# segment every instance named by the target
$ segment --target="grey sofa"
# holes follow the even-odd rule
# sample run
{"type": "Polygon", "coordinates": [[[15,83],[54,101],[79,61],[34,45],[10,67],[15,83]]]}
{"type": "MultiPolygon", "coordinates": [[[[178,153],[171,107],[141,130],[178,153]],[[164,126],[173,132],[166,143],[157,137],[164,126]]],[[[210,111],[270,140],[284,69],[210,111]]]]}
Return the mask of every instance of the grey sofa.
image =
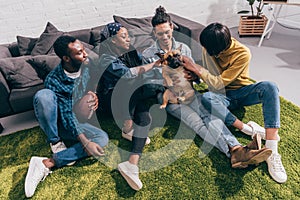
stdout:
{"type": "MultiPolygon", "coordinates": [[[[17,41],[10,44],[6,44],[0,45],[0,118],[28,111],[33,109],[33,97],[36,92],[44,87],[43,80],[47,75],[60,61],[58,57],[54,54],[52,45],[57,38],[64,34],[72,35],[82,41],[88,52],[94,56],[99,56],[93,53],[99,45],[100,37],[100,31],[105,26],[102,25],[88,29],[84,29],[67,32],[59,30],[52,24],[48,22],[45,29],[42,33],[39,38],[35,38],[22,36],[17,36],[17,41]]],[[[204,26],[198,23],[170,13],[175,27],[174,36],[177,40],[185,43],[191,47],[193,56],[196,62],[201,62],[200,58],[201,54],[201,49],[199,45],[199,36],[204,26]]],[[[128,29],[132,37],[132,43],[140,52],[154,42],[154,38],[152,34],[151,20],[151,16],[142,18],[127,18],[119,16],[113,16],[113,20],[120,23],[128,29]]],[[[2,126],[0,123],[0,133],[2,126]]]]}

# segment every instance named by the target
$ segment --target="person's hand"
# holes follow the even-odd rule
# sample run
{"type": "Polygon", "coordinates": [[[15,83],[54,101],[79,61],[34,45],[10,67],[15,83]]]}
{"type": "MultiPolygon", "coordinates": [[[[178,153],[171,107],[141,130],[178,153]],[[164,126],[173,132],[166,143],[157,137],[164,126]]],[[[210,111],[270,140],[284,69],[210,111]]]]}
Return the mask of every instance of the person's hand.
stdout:
{"type": "Polygon", "coordinates": [[[193,72],[186,70],[184,70],[184,75],[185,73],[184,77],[189,81],[194,81],[198,79],[199,77],[193,72]]]}
{"type": "Polygon", "coordinates": [[[161,60],[159,59],[155,61],[153,67],[162,67],[161,62],[161,60]]]}
{"type": "Polygon", "coordinates": [[[196,70],[195,64],[192,59],[188,57],[183,55],[182,58],[182,64],[186,70],[188,70],[192,72],[195,72],[196,70]]]}
{"type": "Polygon", "coordinates": [[[92,99],[88,101],[90,109],[94,110],[95,112],[97,110],[98,106],[98,98],[96,94],[94,92],[90,91],[89,90],[88,94],[92,95],[93,98],[92,99]]]}
{"type": "Polygon", "coordinates": [[[103,148],[99,146],[99,145],[94,142],[90,141],[88,141],[84,146],[85,151],[89,154],[88,155],[96,156],[97,157],[106,155],[104,153],[104,152],[103,148]]]}

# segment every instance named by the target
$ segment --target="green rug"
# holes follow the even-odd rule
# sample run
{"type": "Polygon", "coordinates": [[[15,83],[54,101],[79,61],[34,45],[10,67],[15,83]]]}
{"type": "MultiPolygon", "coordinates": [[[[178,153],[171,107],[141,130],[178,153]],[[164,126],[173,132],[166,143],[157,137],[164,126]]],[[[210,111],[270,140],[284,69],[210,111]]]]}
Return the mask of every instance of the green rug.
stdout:
{"type": "MultiPolygon", "coordinates": [[[[150,134],[151,138],[151,144],[145,147],[143,156],[140,163],[142,172],[139,176],[143,183],[143,189],[137,192],[131,189],[116,169],[116,163],[127,159],[131,143],[121,138],[120,130],[112,119],[108,118],[101,119],[101,126],[110,135],[110,144],[106,149],[106,157],[98,159],[90,158],[79,161],[73,166],[54,170],[45,180],[39,184],[35,194],[32,199],[155,199],[291,199],[300,199],[300,173],[299,169],[300,163],[300,136],[300,108],[281,98],[281,122],[279,150],[288,176],[288,181],[283,184],[276,183],[269,175],[266,163],[262,163],[258,166],[251,166],[246,169],[232,169],[228,158],[218,150],[204,143],[193,131],[170,116],[166,115],[166,122],[163,127],[159,128],[159,123],[155,124],[150,134]]],[[[0,199],[8,199],[17,200],[25,198],[24,189],[24,182],[31,156],[51,156],[50,149],[46,142],[44,134],[38,127],[8,135],[0,137],[0,199]]],[[[245,107],[245,112],[240,111],[236,113],[244,122],[251,120],[263,125],[261,106],[245,107]]],[[[238,131],[232,130],[242,144],[246,144],[252,139],[238,131]]]]}

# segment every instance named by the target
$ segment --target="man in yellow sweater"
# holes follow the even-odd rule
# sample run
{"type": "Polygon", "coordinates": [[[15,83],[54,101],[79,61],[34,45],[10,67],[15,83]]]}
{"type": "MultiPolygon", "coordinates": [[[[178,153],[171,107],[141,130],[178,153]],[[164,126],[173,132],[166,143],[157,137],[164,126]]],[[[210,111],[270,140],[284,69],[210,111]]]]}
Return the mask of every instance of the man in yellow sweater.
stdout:
{"type": "Polygon", "coordinates": [[[268,170],[272,178],[279,183],[284,183],[287,179],[287,175],[282,163],[280,154],[278,152],[278,142],[280,138],[278,134],[278,130],[280,126],[280,104],[277,84],[266,81],[255,83],[249,78],[249,65],[251,57],[250,50],[231,36],[228,27],[219,23],[212,23],[203,30],[200,36],[200,42],[203,47],[202,56],[203,66],[194,63],[187,57],[183,58],[185,68],[193,72],[201,78],[208,86],[210,91],[204,94],[202,98],[202,103],[212,114],[217,116],[224,121],[226,125],[233,126],[245,133],[252,136],[258,132],[266,141],[265,145],[272,150],[272,154],[267,160],[268,170]],[[245,124],[230,112],[231,110],[260,103],[262,104],[265,130],[256,123],[252,121],[245,124]]]}

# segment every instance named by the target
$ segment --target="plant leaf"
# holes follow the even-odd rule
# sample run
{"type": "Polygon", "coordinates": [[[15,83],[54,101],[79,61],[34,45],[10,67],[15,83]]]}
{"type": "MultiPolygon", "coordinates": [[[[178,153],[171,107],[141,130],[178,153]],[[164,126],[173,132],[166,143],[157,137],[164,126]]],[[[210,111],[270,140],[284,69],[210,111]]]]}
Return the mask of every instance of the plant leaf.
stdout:
{"type": "Polygon", "coordinates": [[[237,13],[238,14],[246,14],[250,12],[251,11],[246,10],[242,10],[237,13]]]}

